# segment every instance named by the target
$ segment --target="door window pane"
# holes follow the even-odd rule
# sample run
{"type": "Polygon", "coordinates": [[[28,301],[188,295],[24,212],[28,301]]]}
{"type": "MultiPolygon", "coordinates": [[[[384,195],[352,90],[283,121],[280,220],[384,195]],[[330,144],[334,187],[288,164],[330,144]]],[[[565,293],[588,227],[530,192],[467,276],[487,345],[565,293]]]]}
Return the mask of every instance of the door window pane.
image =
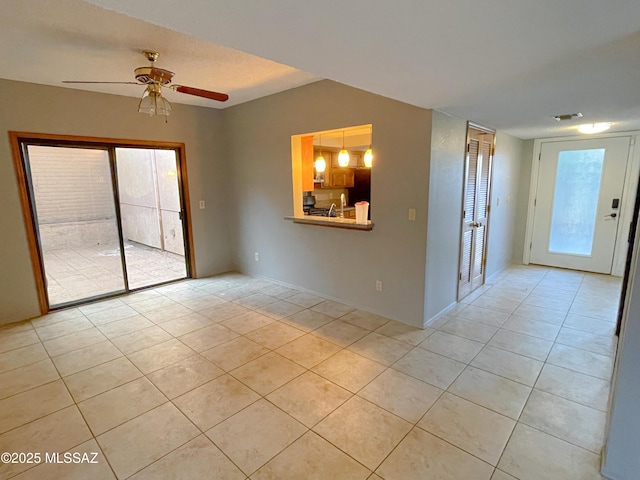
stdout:
{"type": "Polygon", "coordinates": [[[598,201],[605,149],[591,149],[585,150],[563,151],[559,153],[552,213],[549,246],[549,252],[556,253],[582,255],[591,255],[592,250],[598,201]]]}
{"type": "Polygon", "coordinates": [[[179,187],[177,171],[177,158],[175,150],[169,150],[117,147],[116,158],[120,206],[129,288],[135,289],[187,277],[179,187]]]}
{"type": "Polygon", "coordinates": [[[107,150],[28,145],[27,149],[35,216],[37,224],[49,302],[52,307],[125,290],[109,158],[107,150]]]}

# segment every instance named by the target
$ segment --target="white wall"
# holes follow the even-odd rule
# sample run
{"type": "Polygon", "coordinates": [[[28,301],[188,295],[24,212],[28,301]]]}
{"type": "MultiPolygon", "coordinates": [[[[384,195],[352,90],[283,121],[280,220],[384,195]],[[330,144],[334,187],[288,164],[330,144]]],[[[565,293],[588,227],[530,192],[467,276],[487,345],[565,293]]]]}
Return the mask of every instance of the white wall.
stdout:
{"type": "Polygon", "coordinates": [[[229,139],[228,160],[233,167],[234,196],[228,207],[233,214],[235,253],[241,271],[298,286],[413,325],[422,326],[424,309],[425,253],[428,192],[428,167],[430,147],[431,111],[411,106],[330,81],[322,81],[225,109],[226,131],[229,139]],[[291,151],[291,135],[360,125],[373,124],[372,219],[376,226],[369,232],[295,224],[283,218],[293,214],[291,151]],[[416,221],[407,221],[408,208],[417,208],[416,221]],[[375,280],[383,280],[383,292],[375,292],[375,280]],[[254,252],[260,252],[260,262],[254,261],[254,252]]]}
{"type": "Polygon", "coordinates": [[[0,252],[0,324],[25,319],[39,314],[37,295],[19,198],[18,189],[7,132],[15,131],[178,142],[185,143],[186,149],[197,272],[199,276],[206,276],[233,268],[227,218],[229,193],[228,182],[229,178],[228,163],[224,155],[222,113],[217,110],[174,104],[174,112],[166,124],[163,118],[143,116],[137,113],[137,99],[5,80],[0,80],[0,196],[0,229],[2,241],[0,252]],[[198,200],[206,200],[207,210],[198,210],[198,200]]]}
{"type": "Polygon", "coordinates": [[[429,175],[429,204],[426,251],[425,304],[424,323],[427,323],[440,313],[456,302],[459,266],[462,199],[467,121],[437,111],[433,111],[431,142],[432,146],[429,175]]]}
{"type": "Polygon", "coordinates": [[[605,447],[603,451],[603,463],[602,474],[613,480],[636,480],[640,471],[640,457],[638,449],[640,445],[640,416],[638,412],[640,396],[640,340],[640,268],[638,268],[638,258],[640,250],[640,230],[636,230],[636,235],[629,289],[614,372],[605,447]]]}
{"type": "Polygon", "coordinates": [[[486,277],[489,277],[503,270],[512,262],[517,234],[516,226],[519,207],[518,203],[521,165],[524,160],[524,141],[498,131],[495,140],[495,150],[493,160],[490,224],[487,251],[486,277]]]}

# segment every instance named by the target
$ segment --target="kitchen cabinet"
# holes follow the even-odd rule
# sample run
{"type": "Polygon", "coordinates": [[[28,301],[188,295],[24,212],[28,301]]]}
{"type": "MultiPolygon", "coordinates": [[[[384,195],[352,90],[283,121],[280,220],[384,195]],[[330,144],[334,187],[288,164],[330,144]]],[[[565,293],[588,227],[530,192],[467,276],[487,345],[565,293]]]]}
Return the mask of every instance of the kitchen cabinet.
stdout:
{"type": "MultiPolygon", "coordinates": [[[[354,187],[355,179],[355,166],[362,162],[362,152],[350,152],[350,167],[340,167],[338,163],[338,151],[329,150],[324,148],[320,149],[316,147],[314,150],[314,160],[321,152],[327,164],[324,174],[316,174],[316,179],[323,175],[324,181],[319,188],[349,188],[354,187]]],[[[316,183],[316,188],[319,186],[316,183]]]]}
{"type": "Polygon", "coordinates": [[[314,157],[313,136],[305,136],[301,138],[302,174],[302,191],[312,191],[314,188],[314,157]]]}
{"type": "Polygon", "coordinates": [[[351,152],[350,153],[350,160],[349,167],[354,168],[360,168],[364,166],[363,157],[363,156],[362,152],[359,152],[353,151],[351,152]]]}
{"type": "Polygon", "coordinates": [[[355,212],[355,208],[348,208],[350,209],[345,209],[344,214],[344,218],[348,218],[355,219],[356,217],[355,212]]]}
{"type": "Polygon", "coordinates": [[[324,173],[316,173],[315,178],[324,178],[324,183],[323,181],[320,188],[331,188],[334,186],[332,177],[333,167],[334,162],[337,162],[337,153],[330,150],[324,149],[315,148],[313,156],[315,160],[321,153],[324,158],[326,163],[326,169],[324,173]]]}
{"type": "Polygon", "coordinates": [[[339,167],[341,168],[332,168],[330,178],[331,176],[331,186],[339,188],[349,188],[354,186],[355,170],[352,168],[345,167],[345,168],[339,167]]]}
{"type": "Polygon", "coordinates": [[[332,168],[364,168],[363,152],[359,151],[349,151],[350,161],[347,167],[340,167],[338,160],[338,155],[337,153],[333,156],[332,161],[332,168]]]}

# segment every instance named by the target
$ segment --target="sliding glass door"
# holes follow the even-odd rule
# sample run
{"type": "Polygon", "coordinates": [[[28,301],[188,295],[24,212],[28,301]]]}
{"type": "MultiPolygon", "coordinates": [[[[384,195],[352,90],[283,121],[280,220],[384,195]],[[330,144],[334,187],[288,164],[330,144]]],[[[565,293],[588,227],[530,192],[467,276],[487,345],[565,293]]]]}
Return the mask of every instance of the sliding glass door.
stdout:
{"type": "Polygon", "coordinates": [[[65,145],[23,141],[21,147],[26,188],[48,308],[53,309],[188,277],[190,273],[187,248],[185,242],[187,237],[179,155],[176,149],[159,149],[104,145],[65,145]]]}

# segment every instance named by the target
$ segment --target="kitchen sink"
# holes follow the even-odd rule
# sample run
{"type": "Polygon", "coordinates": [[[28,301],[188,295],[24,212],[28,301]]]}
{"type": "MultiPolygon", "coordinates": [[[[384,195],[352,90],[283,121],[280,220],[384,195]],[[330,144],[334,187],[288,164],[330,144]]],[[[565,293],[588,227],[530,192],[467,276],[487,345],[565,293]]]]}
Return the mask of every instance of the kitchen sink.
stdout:
{"type": "Polygon", "coordinates": [[[337,217],[337,213],[335,207],[332,212],[331,210],[331,215],[329,215],[329,213],[331,209],[329,208],[319,208],[313,207],[309,209],[309,211],[308,215],[329,217],[329,216],[333,217],[337,217]]]}

